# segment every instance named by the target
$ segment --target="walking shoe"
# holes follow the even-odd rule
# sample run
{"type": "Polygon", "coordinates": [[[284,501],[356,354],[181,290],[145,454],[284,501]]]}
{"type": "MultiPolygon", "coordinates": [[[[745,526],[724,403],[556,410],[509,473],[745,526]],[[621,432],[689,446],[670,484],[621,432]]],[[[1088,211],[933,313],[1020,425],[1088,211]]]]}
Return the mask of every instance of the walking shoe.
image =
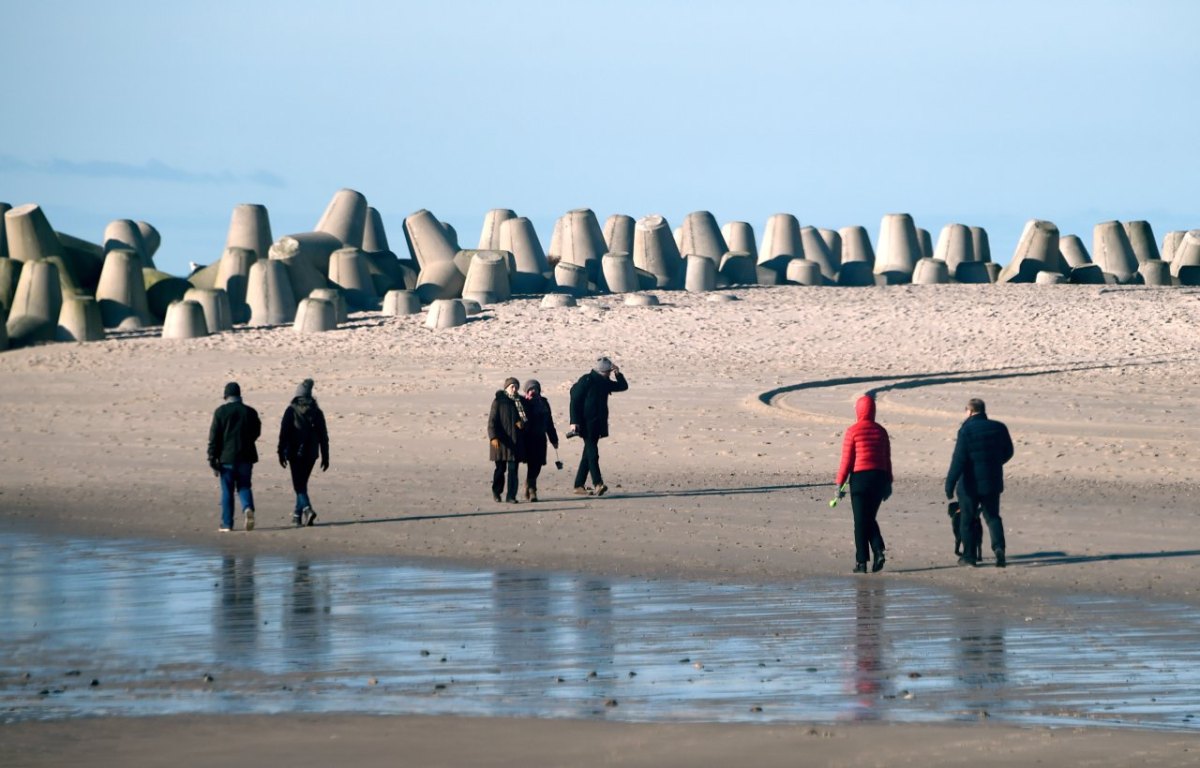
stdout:
{"type": "Polygon", "coordinates": [[[1006,560],[1005,553],[1003,549],[998,549],[994,552],[996,559],[996,568],[1006,568],[1006,560]]]}
{"type": "Polygon", "coordinates": [[[304,524],[307,528],[313,526],[315,521],[317,518],[317,514],[310,505],[304,508],[303,513],[305,520],[304,524]]]}
{"type": "Polygon", "coordinates": [[[227,527],[223,525],[219,527],[218,532],[232,532],[232,528],[231,527],[227,527]]]}
{"type": "Polygon", "coordinates": [[[592,495],[591,491],[584,487],[580,486],[575,488],[573,492],[576,495],[587,496],[592,495]]]}
{"type": "Polygon", "coordinates": [[[524,495],[526,500],[531,500],[532,489],[526,484],[524,491],[524,495]]]}
{"type": "Polygon", "coordinates": [[[537,502],[539,501],[536,488],[532,488],[527,490],[527,499],[532,502],[537,502]]]}
{"type": "Polygon", "coordinates": [[[518,503],[518,499],[514,497],[510,498],[506,498],[506,503],[510,503],[514,504],[518,503]]]}
{"type": "Polygon", "coordinates": [[[968,566],[972,567],[976,566],[976,561],[973,559],[965,557],[959,557],[957,563],[958,565],[963,566],[968,566]]]}
{"type": "Polygon", "coordinates": [[[247,508],[244,510],[245,520],[245,530],[248,532],[254,530],[255,524],[255,514],[253,508],[247,508]]]}
{"type": "Polygon", "coordinates": [[[501,497],[499,493],[495,491],[494,490],[492,494],[494,502],[500,502],[502,501],[501,497]]]}
{"type": "Polygon", "coordinates": [[[856,563],[856,564],[852,572],[856,574],[860,573],[864,574],[867,573],[866,562],[862,563],[856,563]]]}
{"type": "Polygon", "coordinates": [[[885,554],[882,551],[875,554],[872,566],[872,572],[880,572],[884,567],[886,560],[885,554]]]}
{"type": "Polygon", "coordinates": [[[602,496],[607,492],[608,488],[605,484],[601,483],[595,487],[595,492],[597,496],[602,496]]]}
{"type": "Polygon", "coordinates": [[[298,527],[302,527],[302,516],[300,512],[295,512],[292,516],[292,522],[293,526],[298,527]]]}

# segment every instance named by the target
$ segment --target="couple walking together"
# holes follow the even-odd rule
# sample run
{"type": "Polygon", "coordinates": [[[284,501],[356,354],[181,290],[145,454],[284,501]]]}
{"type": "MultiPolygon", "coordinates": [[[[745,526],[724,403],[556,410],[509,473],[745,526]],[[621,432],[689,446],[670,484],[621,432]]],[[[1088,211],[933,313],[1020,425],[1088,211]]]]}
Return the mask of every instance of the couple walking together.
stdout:
{"type": "MultiPolygon", "coordinates": [[[[542,395],[540,382],[533,380],[527,381],[522,389],[517,378],[505,379],[503,390],[497,391],[491,406],[488,423],[490,458],[494,464],[492,491],[494,501],[501,502],[501,492],[508,503],[517,503],[518,471],[520,462],[527,464],[525,499],[538,502],[537,480],[547,460],[547,440],[557,452],[559,441],[549,401],[542,395]]],[[[574,493],[578,495],[603,495],[608,489],[603,480],[599,464],[598,440],[608,436],[608,395],[629,389],[625,377],[608,357],[600,357],[593,369],[579,379],[571,388],[569,437],[581,437],[584,447],[574,484],[574,493]],[[585,487],[589,473],[593,483],[593,491],[585,487]]]]}
{"type": "MultiPolygon", "coordinates": [[[[985,403],[979,399],[970,399],[966,408],[966,418],[960,427],[945,484],[946,499],[951,499],[957,494],[959,512],[955,539],[961,541],[962,555],[957,562],[961,565],[977,566],[981,545],[980,512],[986,522],[997,567],[1006,567],[1005,542],[999,502],[1003,488],[1003,465],[1014,455],[1009,431],[1003,423],[988,418],[985,403]]],[[[836,480],[839,499],[848,483],[854,524],[855,564],[854,573],[867,573],[868,556],[872,557],[872,572],[879,572],[885,565],[885,545],[877,520],[880,504],[891,496],[893,480],[889,434],[875,419],[876,411],[874,396],[864,394],[856,403],[857,421],[844,434],[842,457],[836,480]]]]}

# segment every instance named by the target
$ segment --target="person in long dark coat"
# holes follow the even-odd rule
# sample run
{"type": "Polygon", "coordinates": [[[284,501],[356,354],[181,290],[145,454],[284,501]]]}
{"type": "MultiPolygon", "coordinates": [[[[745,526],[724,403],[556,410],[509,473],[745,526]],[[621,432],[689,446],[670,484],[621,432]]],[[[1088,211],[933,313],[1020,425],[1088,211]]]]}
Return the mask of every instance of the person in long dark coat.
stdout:
{"type": "Polygon", "coordinates": [[[255,517],[252,487],[252,468],[259,458],[255,444],[261,432],[261,422],[255,409],[243,403],[239,384],[231,381],[225,385],[223,394],[224,402],[214,413],[210,428],[207,453],[209,466],[220,480],[221,490],[221,518],[220,531],[227,532],[233,529],[235,491],[243,509],[246,532],[255,528],[255,517]]]}
{"type": "Polygon", "coordinates": [[[607,357],[600,357],[592,371],[583,376],[572,386],[570,394],[570,409],[571,433],[579,436],[583,441],[584,447],[574,484],[574,493],[578,495],[591,495],[585,485],[589,472],[592,478],[595,495],[603,495],[608,489],[603,481],[599,463],[598,442],[609,435],[608,422],[609,413],[608,400],[610,393],[628,390],[628,383],[618,367],[607,357]]]}
{"type": "Polygon", "coordinates": [[[505,380],[503,389],[496,392],[490,410],[488,424],[488,434],[490,445],[490,457],[495,466],[492,484],[493,501],[501,501],[501,491],[506,490],[505,500],[510,503],[517,503],[518,463],[521,458],[521,442],[520,433],[527,424],[523,401],[518,392],[520,381],[511,377],[505,380]]]}
{"type": "Polygon", "coordinates": [[[549,401],[542,395],[540,382],[536,380],[528,380],[523,387],[525,400],[524,407],[527,418],[526,426],[521,430],[523,461],[528,465],[525,488],[525,498],[530,501],[538,502],[537,481],[542,468],[547,462],[547,440],[557,450],[559,442],[549,401]]]}
{"type": "Polygon", "coordinates": [[[305,379],[297,388],[295,395],[285,410],[281,422],[278,444],[278,455],[281,466],[290,467],[292,483],[296,498],[292,521],[295,526],[312,526],[317,517],[308,494],[308,482],[319,455],[322,472],[329,468],[329,438],[325,416],[312,395],[313,379],[305,379]]]}
{"type": "Polygon", "coordinates": [[[1003,466],[1015,454],[1008,428],[1002,423],[988,418],[984,401],[972,398],[967,405],[967,417],[959,429],[950,467],[945,482],[946,498],[950,499],[957,493],[960,506],[960,536],[962,540],[963,556],[958,559],[959,565],[977,566],[975,553],[980,542],[975,539],[980,510],[988,528],[997,567],[1006,567],[1005,549],[1006,544],[1000,510],[1000,494],[1004,491],[1003,466]]]}

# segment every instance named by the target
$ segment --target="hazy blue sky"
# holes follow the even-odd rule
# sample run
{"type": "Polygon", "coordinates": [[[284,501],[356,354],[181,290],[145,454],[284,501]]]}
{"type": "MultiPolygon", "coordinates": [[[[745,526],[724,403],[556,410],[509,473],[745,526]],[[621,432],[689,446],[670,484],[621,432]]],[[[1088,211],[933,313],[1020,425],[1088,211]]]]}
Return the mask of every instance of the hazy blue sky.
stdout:
{"type": "Polygon", "coordinates": [[[475,246],[485,210],[505,206],[533,219],[545,246],[555,217],[572,208],[591,207],[598,215],[663,213],[675,227],[690,210],[710,210],[721,221],[748,220],[759,234],[770,213],[792,212],[805,224],[836,227],[862,223],[875,237],[883,213],[908,212],[935,236],[950,221],[988,227],[995,259],[1007,262],[1026,219],[1047,218],[1091,245],[1092,224],[1109,219],[1148,219],[1159,241],[1167,230],[1200,227],[1200,2],[652,2],[336,2],[241,0],[0,1],[0,67],[5,72],[0,129],[0,201],[41,203],[56,229],[96,241],[112,218],[146,219],[163,233],[159,264],[172,273],[219,258],[233,205],[250,201],[268,206],[274,237],[311,229],[336,189],[354,187],[382,212],[393,248],[403,255],[402,218],[423,207],[455,226],[465,247],[475,246]]]}

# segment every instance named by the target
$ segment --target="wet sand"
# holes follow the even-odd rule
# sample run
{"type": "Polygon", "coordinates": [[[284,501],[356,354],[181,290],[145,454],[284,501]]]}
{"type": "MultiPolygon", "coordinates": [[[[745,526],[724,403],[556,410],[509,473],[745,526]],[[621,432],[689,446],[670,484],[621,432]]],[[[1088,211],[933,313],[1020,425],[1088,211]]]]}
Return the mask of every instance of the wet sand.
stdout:
{"type": "MultiPolygon", "coordinates": [[[[735,291],[740,301],[714,304],[702,296],[663,293],[661,309],[625,307],[618,296],[587,300],[575,310],[540,310],[535,299],[500,305],[458,330],[429,332],[419,319],[356,315],[345,329],[317,337],[297,337],[289,328],[251,329],[186,343],[128,336],[90,345],[59,345],[0,353],[0,452],[7,470],[0,479],[0,512],[8,524],[32,530],[216,545],[232,553],[392,556],[479,564],[582,570],[598,574],[701,577],[747,583],[792,581],[848,572],[853,562],[848,509],[828,507],[842,432],[852,419],[854,397],[864,389],[879,388],[879,420],[892,432],[897,491],[880,514],[890,560],[884,573],[866,577],[992,596],[1036,613],[1048,595],[1092,594],[1163,600],[1197,608],[1196,477],[1200,475],[1197,367],[1200,360],[1200,294],[1190,290],[1067,286],[915,286],[872,289],[757,288],[735,291]],[[564,439],[560,450],[566,471],[545,470],[539,504],[497,505],[490,500],[485,423],[489,401],[505,376],[540,379],[565,434],[568,387],[599,353],[613,357],[629,377],[631,390],[612,398],[612,437],[600,449],[610,495],[582,500],[569,494],[579,444],[564,439]],[[1008,424],[1017,446],[1003,503],[1010,568],[956,568],[941,483],[965,399],[983,396],[992,415],[1008,424]],[[248,403],[260,409],[266,429],[255,479],[260,530],[218,538],[215,482],[203,461],[208,422],[226,380],[239,379],[248,403]],[[291,501],[286,472],[272,462],[276,424],[297,382],[308,375],[331,422],[334,466],[311,485],[320,520],[312,530],[288,528],[291,501]]],[[[928,749],[926,764],[953,764],[957,757],[905,726],[888,729],[889,738],[928,749]]],[[[523,721],[497,755],[515,756],[527,730],[587,731],[589,724],[523,721]]],[[[631,741],[662,732],[662,726],[621,725],[631,741]]],[[[1039,732],[1014,729],[999,738],[1040,744],[1039,732]]],[[[1148,734],[1123,731],[1110,736],[1131,746],[1148,734]]],[[[993,735],[966,728],[967,740],[988,743],[993,735]]]]}

